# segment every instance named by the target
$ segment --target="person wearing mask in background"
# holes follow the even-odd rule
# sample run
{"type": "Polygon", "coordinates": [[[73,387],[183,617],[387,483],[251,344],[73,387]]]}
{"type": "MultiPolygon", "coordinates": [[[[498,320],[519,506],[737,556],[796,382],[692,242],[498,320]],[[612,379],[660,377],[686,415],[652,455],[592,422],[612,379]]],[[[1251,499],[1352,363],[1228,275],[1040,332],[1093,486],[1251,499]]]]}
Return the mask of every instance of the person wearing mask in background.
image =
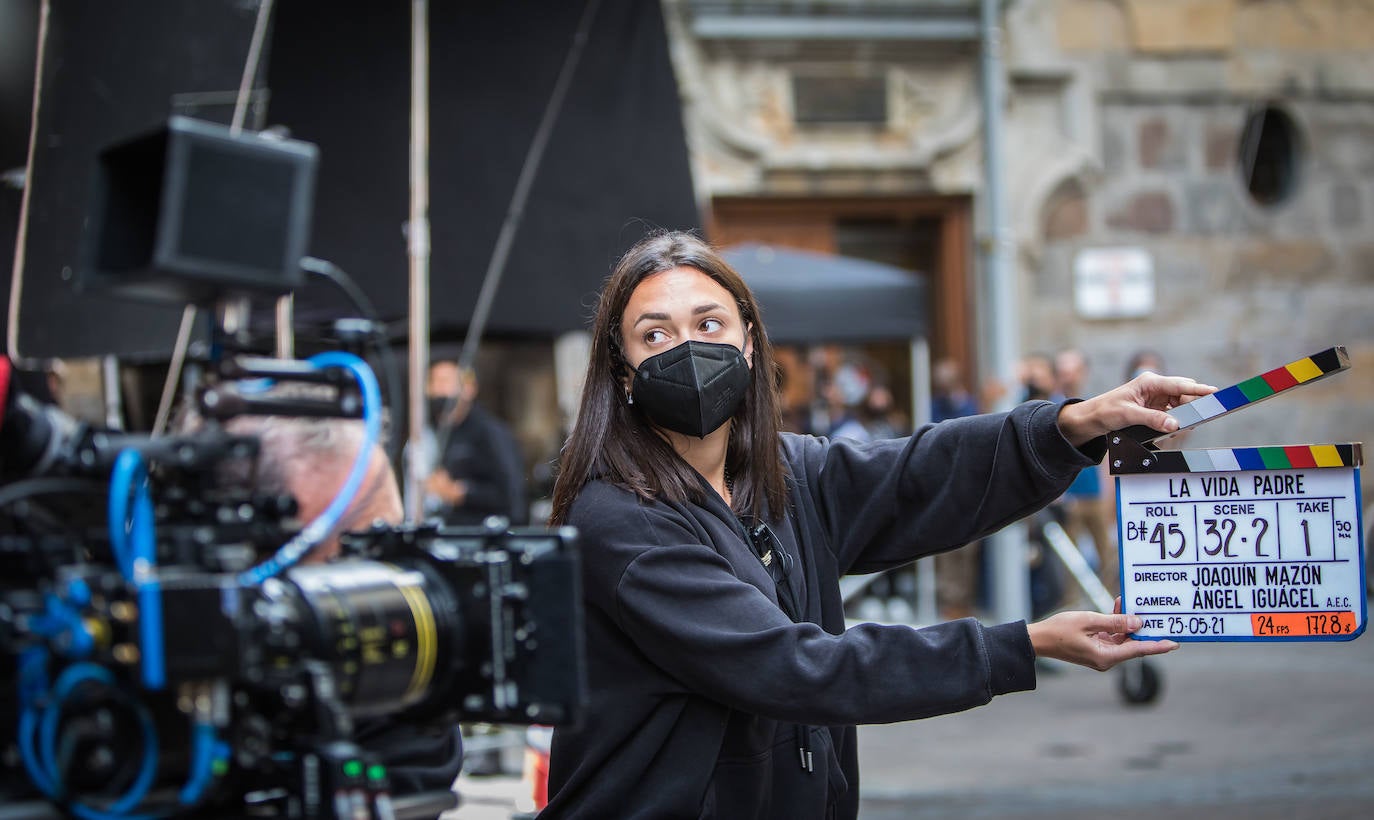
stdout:
{"type": "Polygon", "coordinates": [[[491,516],[504,516],[513,525],[527,525],[529,517],[523,456],[518,443],[508,427],[477,402],[478,385],[475,373],[452,361],[440,360],[431,364],[426,389],[429,416],[434,443],[427,448],[431,454],[443,447],[442,458],[434,458],[425,485],[427,514],[438,514],[446,524],[456,526],[477,526],[491,516]]]}
{"type": "Polygon", "coordinates": [[[855,724],[915,719],[965,710],[1010,692],[1034,688],[1036,657],[1056,658],[1104,670],[1125,660],[1178,648],[1172,641],[1130,641],[1139,617],[1085,612],[1060,613],[1040,622],[985,626],[971,618],[920,628],[864,624],[845,629],[839,576],[888,568],[977,539],[1052,501],[1080,470],[1104,457],[1106,432],[1138,423],[1164,430],[1177,425],[1164,409],[1215,390],[1190,379],[1149,375],[1083,402],[1028,402],[1008,412],[927,425],[909,437],[865,443],[780,433],[772,351],[752,292],[713,248],[689,233],[650,234],[616,264],[600,296],[580,409],[560,464],[550,523],[577,527],[582,558],[589,701],[583,724],[554,730],[549,802],[540,819],[629,817],[855,818],[859,807],[855,724]]]}
{"type": "Polygon", "coordinates": [[[895,438],[909,433],[911,428],[908,419],[896,406],[892,391],[884,382],[875,382],[866,394],[861,407],[861,420],[871,439],[895,438]]]}

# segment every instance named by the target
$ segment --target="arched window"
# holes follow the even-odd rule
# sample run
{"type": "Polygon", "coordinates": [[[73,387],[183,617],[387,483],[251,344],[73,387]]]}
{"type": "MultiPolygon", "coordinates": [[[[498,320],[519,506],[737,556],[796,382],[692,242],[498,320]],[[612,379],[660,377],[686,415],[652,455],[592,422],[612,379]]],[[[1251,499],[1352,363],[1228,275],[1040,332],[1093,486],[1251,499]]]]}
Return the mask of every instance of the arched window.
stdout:
{"type": "Polygon", "coordinates": [[[1285,111],[1271,104],[1266,104],[1248,115],[1238,146],[1238,165],[1242,181],[1254,201],[1261,206],[1272,206],[1284,202],[1296,191],[1299,179],[1302,154],[1301,136],[1295,122],[1285,111]]]}

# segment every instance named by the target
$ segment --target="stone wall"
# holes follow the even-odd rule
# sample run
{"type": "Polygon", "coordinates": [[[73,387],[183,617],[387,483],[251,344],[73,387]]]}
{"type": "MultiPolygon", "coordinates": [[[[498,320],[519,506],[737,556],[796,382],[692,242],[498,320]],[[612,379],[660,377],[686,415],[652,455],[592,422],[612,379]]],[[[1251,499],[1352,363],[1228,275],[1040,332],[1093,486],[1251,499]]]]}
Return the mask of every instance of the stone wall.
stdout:
{"type": "Polygon", "coordinates": [[[1091,107],[1090,128],[1069,138],[1094,159],[1041,195],[1023,188],[1018,234],[1024,303],[1023,338],[1026,349],[1084,348],[1095,364],[1091,387],[1104,390],[1122,377],[1126,359],[1135,348],[1157,348],[1173,369],[1224,386],[1333,345],[1348,347],[1353,371],[1200,428],[1186,446],[1363,441],[1374,447],[1374,141],[1374,75],[1368,71],[1374,32],[1374,3],[1307,0],[1301,3],[1228,0],[1061,0],[1020,4],[1010,18],[1027,24],[1011,47],[1010,71],[1043,73],[1052,65],[1091,107]],[[1153,256],[1157,303],[1147,318],[1089,321],[1074,315],[1072,269],[1077,252],[1091,247],[1140,247],[1153,256]],[[1299,173],[1291,197],[1275,205],[1258,205],[1246,190],[1240,169],[1241,133],[1247,116],[1269,103],[1282,110],[1297,125],[1299,173]]]}

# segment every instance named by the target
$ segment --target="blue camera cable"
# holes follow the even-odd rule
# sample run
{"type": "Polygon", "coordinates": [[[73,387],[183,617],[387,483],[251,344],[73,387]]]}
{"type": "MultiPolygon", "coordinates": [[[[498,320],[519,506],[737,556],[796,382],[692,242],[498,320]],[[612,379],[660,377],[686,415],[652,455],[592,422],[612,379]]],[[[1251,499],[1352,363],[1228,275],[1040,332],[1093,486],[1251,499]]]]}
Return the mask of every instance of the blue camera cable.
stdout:
{"type": "Polygon", "coordinates": [[[111,545],[117,562],[126,579],[136,587],[139,607],[140,656],[144,685],[155,690],[165,687],[165,666],[161,593],[156,571],[156,539],[153,504],[148,484],[147,468],[141,453],[129,447],[118,454],[112,473],[109,500],[109,525],[111,545]]]}

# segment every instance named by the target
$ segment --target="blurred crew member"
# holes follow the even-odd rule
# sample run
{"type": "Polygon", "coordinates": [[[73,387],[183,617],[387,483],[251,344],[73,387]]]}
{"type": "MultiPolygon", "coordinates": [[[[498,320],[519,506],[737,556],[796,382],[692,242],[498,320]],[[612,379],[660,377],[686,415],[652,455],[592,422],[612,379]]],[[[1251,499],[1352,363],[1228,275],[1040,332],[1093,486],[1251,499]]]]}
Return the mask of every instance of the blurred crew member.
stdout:
{"type": "Polygon", "coordinates": [[[451,361],[436,361],[430,368],[426,393],[429,400],[429,418],[436,443],[430,446],[431,454],[441,445],[444,449],[442,457],[436,459],[425,483],[427,512],[437,512],[449,525],[479,525],[489,516],[504,516],[514,525],[527,524],[528,516],[523,459],[518,443],[507,426],[477,403],[478,384],[475,374],[451,361]]]}

